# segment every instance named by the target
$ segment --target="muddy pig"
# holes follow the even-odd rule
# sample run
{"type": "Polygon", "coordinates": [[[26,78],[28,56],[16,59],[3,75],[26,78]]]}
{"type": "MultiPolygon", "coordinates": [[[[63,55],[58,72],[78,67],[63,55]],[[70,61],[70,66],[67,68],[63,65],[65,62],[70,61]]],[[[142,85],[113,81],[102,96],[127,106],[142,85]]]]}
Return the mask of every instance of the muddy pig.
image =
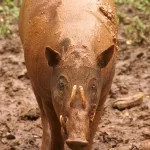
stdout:
{"type": "Polygon", "coordinates": [[[103,106],[111,86],[115,70],[115,62],[117,54],[117,35],[116,14],[114,2],[113,0],[34,0],[24,0],[20,12],[19,27],[19,31],[24,50],[25,61],[29,77],[40,109],[43,128],[42,150],[62,150],[66,149],[77,150],[91,150],[94,136],[100,119],[103,106]]]}

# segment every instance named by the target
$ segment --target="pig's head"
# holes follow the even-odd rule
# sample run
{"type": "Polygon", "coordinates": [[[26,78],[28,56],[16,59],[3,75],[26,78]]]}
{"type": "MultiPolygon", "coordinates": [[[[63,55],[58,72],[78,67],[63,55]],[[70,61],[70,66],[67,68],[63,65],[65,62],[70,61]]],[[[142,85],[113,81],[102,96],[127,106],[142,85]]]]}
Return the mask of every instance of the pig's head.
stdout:
{"type": "Polygon", "coordinates": [[[57,52],[49,47],[46,47],[46,56],[49,66],[53,67],[53,70],[51,80],[51,91],[53,104],[57,115],[60,120],[61,125],[62,129],[62,135],[65,139],[68,146],[72,149],[78,149],[78,150],[82,149],[88,145],[89,136],[90,134],[90,130],[96,111],[98,104],[99,104],[101,92],[103,84],[103,80],[102,69],[105,68],[113,56],[114,50],[114,46],[112,45],[107,49],[97,56],[94,53],[83,46],[82,48],[72,47],[62,51],[62,53],[57,52]]]}

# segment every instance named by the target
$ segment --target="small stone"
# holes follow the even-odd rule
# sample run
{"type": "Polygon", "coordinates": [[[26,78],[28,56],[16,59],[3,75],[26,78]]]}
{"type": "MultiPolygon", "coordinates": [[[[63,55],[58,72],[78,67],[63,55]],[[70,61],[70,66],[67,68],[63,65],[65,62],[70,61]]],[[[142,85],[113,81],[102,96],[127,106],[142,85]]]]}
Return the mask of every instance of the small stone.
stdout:
{"type": "Polygon", "coordinates": [[[2,138],[1,141],[3,144],[6,144],[7,142],[6,138],[2,138]]]}
{"type": "Polygon", "coordinates": [[[150,150],[150,141],[147,140],[147,141],[142,142],[140,146],[140,150],[150,150]]]}
{"type": "Polygon", "coordinates": [[[143,136],[148,139],[150,138],[150,130],[147,128],[145,128],[142,133],[143,133],[143,136]]]}
{"type": "Polygon", "coordinates": [[[7,140],[14,140],[15,138],[16,137],[12,134],[9,134],[6,136],[7,140]]]}
{"type": "Polygon", "coordinates": [[[21,150],[18,146],[14,146],[9,149],[11,150],[21,150]]]}
{"type": "Polygon", "coordinates": [[[29,77],[26,69],[25,69],[18,74],[18,79],[20,79],[24,77],[28,79],[29,79],[29,77]]]}
{"type": "Polygon", "coordinates": [[[141,58],[144,54],[145,53],[141,52],[137,54],[137,58],[141,58]]]}
{"type": "Polygon", "coordinates": [[[32,108],[30,109],[21,116],[21,119],[26,120],[33,120],[31,121],[36,120],[40,117],[40,113],[39,108],[32,108]]]}
{"type": "Polygon", "coordinates": [[[126,43],[128,45],[132,45],[133,41],[131,40],[127,40],[126,43]]]}

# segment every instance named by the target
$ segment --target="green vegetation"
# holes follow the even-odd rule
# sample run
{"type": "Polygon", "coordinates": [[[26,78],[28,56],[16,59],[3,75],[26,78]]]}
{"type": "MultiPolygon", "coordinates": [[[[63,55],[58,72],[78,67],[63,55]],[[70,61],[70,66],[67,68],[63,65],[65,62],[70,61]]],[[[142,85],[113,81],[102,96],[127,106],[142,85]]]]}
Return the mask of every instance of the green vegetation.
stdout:
{"type": "Polygon", "coordinates": [[[3,0],[2,4],[0,4],[1,5],[0,8],[0,34],[2,35],[6,35],[6,36],[10,34],[11,32],[8,27],[14,20],[18,19],[19,13],[19,9],[16,5],[13,0],[3,0]]]}
{"type": "MultiPolygon", "coordinates": [[[[121,29],[124,30],[124,37],[128,40],[132,41],[134,43],[140,43],[138,44],[145,42],[149,44],[150,44],[150,0],[115,0],[116,4],[118,5],[117,9],[118,13],[119,24],[121,29]]],[[[13,21],[18,19],[19,13],[19,7],[17,7],[14,1],[15,0],[3,0],[1,4],[0,2],[0,34],[3,35],[7,36],[7,35],[11,34],[11,29],[10,31],[9,26],[13,21]]],[[[18,0],[18,1],[20,4],[22,0],[18,0]]]]}
{"type": "Polygon", "coordinates": [[[115,0],[115,4],[116,3],[120,5],[124,4],[132,6],[132,7],[140,10],[145,12],[146,14],[150,14],[150,1],[148,0],[115,0]]]}
{"type": "Polygon", "coordinates": [[[148,0],[115,0],[115,1],[118,6],[118,12],[119,24],[122,24],[121,27],[125,32],[125,36],[128,40],[132,40],[134,42],[132,43],[137,43],[141,44],[141,43],[145,42],[149,44],[150,44],[150,7],[150,1],[148,0]]]}

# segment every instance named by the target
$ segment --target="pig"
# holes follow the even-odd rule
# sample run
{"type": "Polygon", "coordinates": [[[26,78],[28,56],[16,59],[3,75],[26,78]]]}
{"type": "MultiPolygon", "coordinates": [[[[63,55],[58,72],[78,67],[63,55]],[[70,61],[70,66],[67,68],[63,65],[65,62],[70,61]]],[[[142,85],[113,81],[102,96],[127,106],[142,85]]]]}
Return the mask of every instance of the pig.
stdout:
{"type": "Polygon", "coordinates": [[[39,105],[43,130],[41,150],[62,150],[66,149],[77,150],[92,150],[93,139],[99,123],[104,103],[110,90],[115,71],[115,66],[117,54],[117,24],[115,4],[113,0],[30,0],[24,0],[21,7],[19,21],[19,32],[24,50],[25,62],[27,70],[38,105],[39,105]]]}

